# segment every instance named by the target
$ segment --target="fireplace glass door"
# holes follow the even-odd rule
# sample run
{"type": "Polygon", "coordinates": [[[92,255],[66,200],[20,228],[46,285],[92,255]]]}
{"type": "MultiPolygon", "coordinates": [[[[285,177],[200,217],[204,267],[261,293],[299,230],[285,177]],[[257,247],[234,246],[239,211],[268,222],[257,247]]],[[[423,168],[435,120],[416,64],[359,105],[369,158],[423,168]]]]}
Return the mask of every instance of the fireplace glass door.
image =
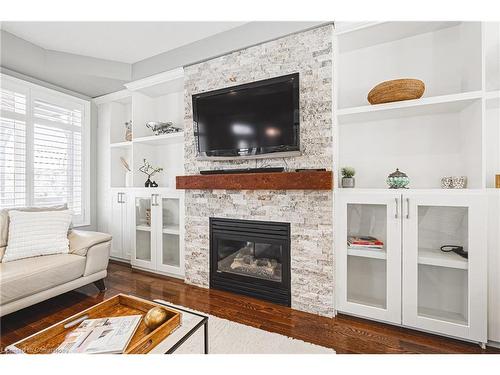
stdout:
{"type": "Polygon", "coordinates": [[[291,297],[290,288],[290,223],[210,218],[210,287],[247,295],[290,306],[291,297]]]}
{"type": "Polygon", "coordinates": [[[252,241],[221,238],[218,242],[217,248],[218,254],[217,272],[225,272],[244,276],[248,276],[265,280],[278,282],[282,282],[283,246],[279,243],[274,243],[271,241],[252,241]]]}

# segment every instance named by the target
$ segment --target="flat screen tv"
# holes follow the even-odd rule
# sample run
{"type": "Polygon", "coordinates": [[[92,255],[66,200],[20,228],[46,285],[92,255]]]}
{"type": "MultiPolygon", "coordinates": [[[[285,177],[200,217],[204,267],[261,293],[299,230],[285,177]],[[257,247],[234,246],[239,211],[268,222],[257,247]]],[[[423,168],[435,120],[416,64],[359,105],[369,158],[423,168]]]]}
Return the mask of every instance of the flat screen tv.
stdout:
{"type": "Polygon", "coordinates": [[[299,73],[288,75],[218,90],[194,95],[192,97],[194,126],[198,157],[215,159],[280,157],[296,155],[300,153],[299,130],[299,73]]]}

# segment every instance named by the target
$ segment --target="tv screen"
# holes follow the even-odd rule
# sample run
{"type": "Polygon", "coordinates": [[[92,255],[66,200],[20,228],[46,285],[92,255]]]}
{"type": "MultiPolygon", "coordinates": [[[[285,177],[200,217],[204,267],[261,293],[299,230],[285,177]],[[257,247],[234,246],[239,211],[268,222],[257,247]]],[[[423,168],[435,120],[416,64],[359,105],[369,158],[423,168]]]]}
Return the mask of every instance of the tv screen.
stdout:
{"type": "Polygon", "coordinates": [[[259,155],[273,153],[296,152],[300,151],[299,138],[299,73],[289,75],[195,95],[192,96],[194,124],[199,157],[255,157],[259,155]]]}

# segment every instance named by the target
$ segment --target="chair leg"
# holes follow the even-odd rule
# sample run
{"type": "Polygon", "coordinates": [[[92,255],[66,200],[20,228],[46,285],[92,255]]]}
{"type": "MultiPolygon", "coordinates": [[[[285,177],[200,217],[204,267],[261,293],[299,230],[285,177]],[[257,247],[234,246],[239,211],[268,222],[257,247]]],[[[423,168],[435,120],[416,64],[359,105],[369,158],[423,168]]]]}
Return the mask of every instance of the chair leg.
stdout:
{"type": "Polygon", "coordinates": [[[104,279],[101,279],[96,281],[95,280],[94,285],[100,290],[98,291],[103,292],[107,289],[105,285],[104,279]]]}

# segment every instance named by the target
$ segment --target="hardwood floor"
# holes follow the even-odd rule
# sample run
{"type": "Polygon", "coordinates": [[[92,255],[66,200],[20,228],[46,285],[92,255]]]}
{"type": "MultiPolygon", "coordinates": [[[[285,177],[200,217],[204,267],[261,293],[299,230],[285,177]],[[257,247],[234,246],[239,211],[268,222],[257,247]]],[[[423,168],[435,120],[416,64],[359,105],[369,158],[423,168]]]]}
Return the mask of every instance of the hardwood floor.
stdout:
{"type": "Polygon", "coordinates": [[[490,348],[484,351],[477,345],[389,325],[343,315],[331,319],[293,310],[289,308],[258,300],[221,291],[210,290],[188,285],[177,279],[162,277],[133,270],[124,265],[114,263],[109,265],[106,292],[100,294],[94,285],[89,285],[3,317],[0,321],[0,347],[2,351],[8,345],[38,331],[118,293],[126,293],[149,299],[161,299],[244,324],[285,335],[334,349],[339,353],[500,353],[500,349],[490,348]]]}

